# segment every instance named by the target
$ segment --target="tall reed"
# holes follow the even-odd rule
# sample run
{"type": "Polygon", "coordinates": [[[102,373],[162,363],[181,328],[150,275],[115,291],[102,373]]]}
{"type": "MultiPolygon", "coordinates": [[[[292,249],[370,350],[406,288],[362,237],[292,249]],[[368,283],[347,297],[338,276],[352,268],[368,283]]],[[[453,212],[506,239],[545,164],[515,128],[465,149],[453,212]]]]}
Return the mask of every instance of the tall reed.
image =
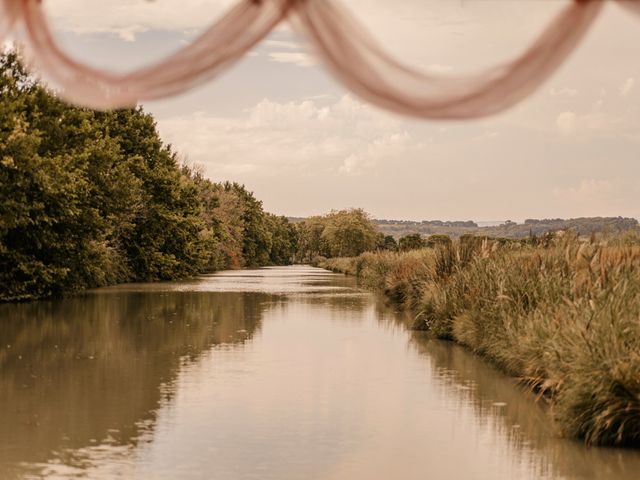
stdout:
{"type": "Polygon", "coordinates": [[[571,234],[536,241],[508,241],[471,237],[433,248],[403,253],[368,253],[352,259],[328,259],[323,266],[357,275],[363,286],[382,292],[397,305],[414,313],[417,328],[427,329],[440,338],[454,340],[486,358],[536,391],[552,405],[552,415],[563,434],[584,439],[589,445],[640,445],[640,243],[635,235],[623,235],[599,241],[584,241],[571,234]]]}

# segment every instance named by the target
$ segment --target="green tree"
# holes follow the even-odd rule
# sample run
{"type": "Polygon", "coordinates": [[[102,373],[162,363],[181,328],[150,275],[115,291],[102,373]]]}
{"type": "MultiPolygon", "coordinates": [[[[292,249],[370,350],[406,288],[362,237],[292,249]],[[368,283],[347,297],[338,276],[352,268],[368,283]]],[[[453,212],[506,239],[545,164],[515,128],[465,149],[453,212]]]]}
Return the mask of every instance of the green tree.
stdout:
{"type": "Polygon", "coordinates": [[[340,256],[357,256],[366,251],[374,250],[376,245],[376,230],[368,214],[361,209],[350,209],[348,210],[332,211],[325,218],[325,227],[322,233],[322,238],[327,244],[328,253],[333,257],[340,256]]]}
{"type": "Polygon", "coordinates": [[[378,249],[383,250],[394,251],[398,251],[398,243],[392,235],[385,235],[381,232],[379,232],[378,235],[379,236],[378,249]]]}
{"type": "Polygon", "coordinates": [[[452,245],[452,240],[448,235],[440,234],[435,234],[428,237],[426,242],[426,246],[433,248],[439,245],[452,245]]]}
{"type": "Polygon", "coordinates": [[[426,247],[427,243],[423,237],[419,233],[405,235],[398,240],[398,246],[401,251],[405,251],[418,249],[426,247]]]}
{"type": "Polygon", "coordinates": [[[286,217],[268,214],[269,227],[271,235],[271,241],[270,264],[275,265],[288,265],[292,263],[297,250],[298,232],[294,225],[291,224],[286,217]]]}
{"type": "Polygon", "coordinates": [[[297,236],[298,238],[297,261],[304,262],[311,262],[314,257],[321,255],[328,256],[326,245],[322,237],[326,224],[325,217],[317,216],[312,216],[296,225],[297,236]]]}
{"type": "Polygon", "coordinates": [[[133,280],[143,281],[177,279],[216,269],[290,263],[297,248],[298,231],[286,218],[266,214],[260,201],[242,185],[234,183],[213,183],[196,170],[180,164],[172,148],[161,141],[153,117],[140,108],[101,112],[71,106],[58,99],[27,74],[14,52],[0,54],[0,241],[0,300],[17,300],[59,295],[86,288],[133,280]]]}
{"type": "Polygon", "coordinates": [[[271,238],[267,218],[262,206],[262,202],[256,199],[252,192],[248,191],[244,186],[237,183],[227,183],[223,185],[223,189],[233,192],[239,201],[240,205],[240,218],[242,222],[243,234],[242,250],[243,266],[255,266],[268,265],[271,248],[271,238]]]}
{"type": "Polygon", "coordinates": [[[59,100],[27,75],[14,52],[0,55],[0,257],[0,299],[11,300],[35,298],[63,294],[84,288],[129,280],[166,279],[191,275],[199,270],[203,262],[202,222],[199,216],[201,204],[197,189],[191,180],[181,172],[175,156],[160,140],[152,118],[139,109],[102,113],[67,105],[59,100]]]}

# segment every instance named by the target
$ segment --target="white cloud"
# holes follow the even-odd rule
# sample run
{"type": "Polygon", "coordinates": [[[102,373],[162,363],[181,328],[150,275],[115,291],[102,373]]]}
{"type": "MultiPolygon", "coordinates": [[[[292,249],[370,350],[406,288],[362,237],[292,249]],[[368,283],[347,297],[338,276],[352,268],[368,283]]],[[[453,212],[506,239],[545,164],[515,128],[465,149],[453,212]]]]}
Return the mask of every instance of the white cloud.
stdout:
{"type": "Polygon", "coordinates": [[[473,140],[480,141],[485,141],[494,139],[500,136],[500,132],[498,131],[486,131],[482,133],[473,137],[473,140]]]}
{"type": "Polygon", "coordinates": [[[208,173],[215,178],[223,178],[230,175],[253,173],[268,176],[280,175],[286,171],[306,176],[321,173],[356,175],[372,169],[383,159],[396,160],[405,152],[422,148],[422,143],[414,141],[398,119],[378,111],[355,100],[349,94],[331,102],[309,99],[298,102],[277,102],[265,99],[246,111],[240,118],[224,118],[208,115],[203,112],[157,120],[162,136],[192,162],[203,164],[208,173]]]}
{"type": "Polygon", "coordinates": [[[597,101],[592,106],[591,111],[579,114],[572,111],[566,111],[557,115],[555,122],[556,126],[560,133],[566,136],[572,135],[586,141],[592,141],[605,138],[612,139],[640,139],[640,121],[634,111],[630,110],[621,112],[614,110],[605,110],[603,101],[597,101]]]}
{"type": "Polygon", "coordinates": [[[309,47],[306,41],[295,36],[291,36],[286,39],[278,38],[266,38],[260,45],[266,49],[266,55],[271,62],[292,64],[301,67],[312,67],[320,64],[317,60],[309,51],[309,47]]]}
{"type": "Polygon", "coordinates": [[[119,29],[115,32],[121,40],[128,42],[133,42],[136,40],[136,36],[140,33],[146,31],[146,28],[140,25],[134,25],[127,27],[123,27],[119,29]]]}
{"type": "Polygon", "coordinates": [[[304,52],[294,52],[278,51],[276,52],[269,52],[268,55],[271,61],[282,63],[290,63],[302,67],[309,67],[317,65],[316,59],[312,56],[304,52]]]}
{"type": "Polygon", "coordinates": [[[620,183],[620,180],[611,180],[603,179],[587,178],[581,180],[578,185],[565,188],[555,188],[553,191],[554,196],[559,200],[568,204],[575,205],[579,205],[592,209],[597,207],[605,201],[611,201],[617,190],[620,183]]]}
{"type": "Polygon", "coordinates": [[[608,193],[613,190],[613,181],[607,180],[588,178],[590,179],[583,179],[577,188],[571,188],[567,190],[573,194],[589,196],[596,194],[608,193]]]}
{"type": "Polygon", "coordinates": [[[570,134],[573,132],[576,122],[576,114],[570,111],[566,111],[559,114],[556,118],[556,125],[560,132],[566,135],[570,134]]]}
{"type": "Polygon", "coordinates": [[[268,39],[263,42],[264,45],[268,47],[272,47],[276,48],[292,50],[298,50],[302,47],[300,43],[291,41],[279,40],[268,39]]]}
{"type": "Polygon", "coordinates": [[[626,96],[630,93],[633,88],[635,83],[635,79],[633,78],[627,78],[623,84],[621,86],[619,91],[621,96],[626,96]]]}
{"type": "Polygon", "coordinates": [[[44,3],[48,14],[58,29],[79,33],[112,33],[127,41],[134,41],[137,34],[151,30],[187,32],[204,28],[211,23],[228,8],[234,4],[234,0],[190,0],[186,2],[182,0],[157,0],[153,1],[133,0],[85,0],[81,2],[74,0],[50,0],[44,3]]]}
{"type": "Polygon", "coordinates": [[[574,97],[578,95],[578,90],[574,88],[564,87],[560,88],[556,87],[552,87],[548,90],[551,97],[574,97]]]}
{"type": "Polygon", "coordinates": [[[367,146],[357,153],[352,153],[347,156],[339,168],[340,173],[348,175],[360,175],[377,166],[381,160],[396,160],[407,151],[416,145],[411,145],[412,139],[408,132],[402,131],[383,135],[370,142],[367,146]]]}

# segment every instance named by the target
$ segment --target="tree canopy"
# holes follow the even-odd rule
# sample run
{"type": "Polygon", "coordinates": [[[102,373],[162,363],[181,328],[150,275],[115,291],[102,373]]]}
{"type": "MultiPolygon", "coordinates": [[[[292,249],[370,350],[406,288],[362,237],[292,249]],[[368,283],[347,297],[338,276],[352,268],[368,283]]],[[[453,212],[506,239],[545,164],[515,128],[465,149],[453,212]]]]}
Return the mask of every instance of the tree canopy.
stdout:
{"type": "Polygon", "coordinates": [[[153,117],[139,108],[102,112],[71,106],[63,102],[28,75],[14,51],[0,55],[0,257],[0,300],[21,300],[61,295],[82,289],[122,282],[178,279],[206,271],[291,262],[296,245],[297,233],[284,217],[277,217],[264,211],[261,203],[244,186],[234,183],[214,183],[195,170],[181,165],[175,152],[160,139],[153,117]]]}
{"type": "Polygon", "coordinates": [[[378,241],[378,234],[370,217],[363,209],[349,209],[345,210],[334,211],[322,216],[310,217],[298,224],[298,258],[302,261],[311,261],[314,257],[319,255],[327,257],[356,256],[366,251],[376,250],[378,241]]]}

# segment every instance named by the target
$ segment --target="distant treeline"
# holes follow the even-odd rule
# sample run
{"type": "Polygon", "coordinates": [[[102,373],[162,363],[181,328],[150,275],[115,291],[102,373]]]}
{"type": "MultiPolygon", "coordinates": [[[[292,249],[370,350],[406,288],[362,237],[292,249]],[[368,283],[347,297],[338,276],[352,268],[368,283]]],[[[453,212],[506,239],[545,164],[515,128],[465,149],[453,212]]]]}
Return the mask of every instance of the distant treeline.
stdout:
{"type": "Polygon", "coordinates": [[[396,225],[438,227],[459,227],[478,228],[478,224],[471,220],[465,221],[453,221],[431,220],[414,221],[406,220],[395,220],[377,219],[373,221],[379,225],[396,225]]]}
{"type": "Polygon", "coordinates": [[[633,218],[615,217],[586,217],[570,219],[528,219],[522,224],[507,220],[502,225],[481,227],[470,221],[453,222],[433,221],[414,222],[410,221],[380,220],[374,220],[377,229],[387,235],[391,235],[397,239],[410,234],[433,235],[447,235],[453,238],[458,238],[464,235],[511,238],[523,238],[531,236],[542,236],[548,233],[563,230],[571,230],[581,236],[589,236],[595,233],[616,233],[639,229],[639,221],[633,218]]]}
{"type": "MultiPolygon", "coordinates": [[[[454,239],[466,235],[509,238],[525,238],[531,236],[542,236],[548,233],[570,230],[581,236],[589,236],[594,233],[617,233],[640,229],[640,225],[637,219],[622,217],[579,217],[581,218],[563,219],[559,218],[547,219],[527,219],[522,223],[518,223],[508,220],[499,225],[489,226],[479,226],[475,221],[456,221],[426,220],[418,221],[404,220],[372,219],[373,224],[376,231],[386,236],[392,236],[396,241],[405,236],[416,234],[425,236],[438,235],[446,235],[454,239]]],[[[307,219],[299,217],[288,217],[290,222],[297,224],[307,219]]]]}
{"type": "Polygon", "coordinates": [[[27,74],[15,53],[3,53],[0,60],[0,301],[23,300],[61,295],[87,288],[123,282],[177,279],[215,270],[291,262],[296,251],[297,231],[286,219],[265,212],[260,201],[242,186],[234,183],[213,183],[194,170],[180,164],[174,151],[160,140],[153,117],[139,109],[99,112],[71,106],[59,100],[27,74]]]}

